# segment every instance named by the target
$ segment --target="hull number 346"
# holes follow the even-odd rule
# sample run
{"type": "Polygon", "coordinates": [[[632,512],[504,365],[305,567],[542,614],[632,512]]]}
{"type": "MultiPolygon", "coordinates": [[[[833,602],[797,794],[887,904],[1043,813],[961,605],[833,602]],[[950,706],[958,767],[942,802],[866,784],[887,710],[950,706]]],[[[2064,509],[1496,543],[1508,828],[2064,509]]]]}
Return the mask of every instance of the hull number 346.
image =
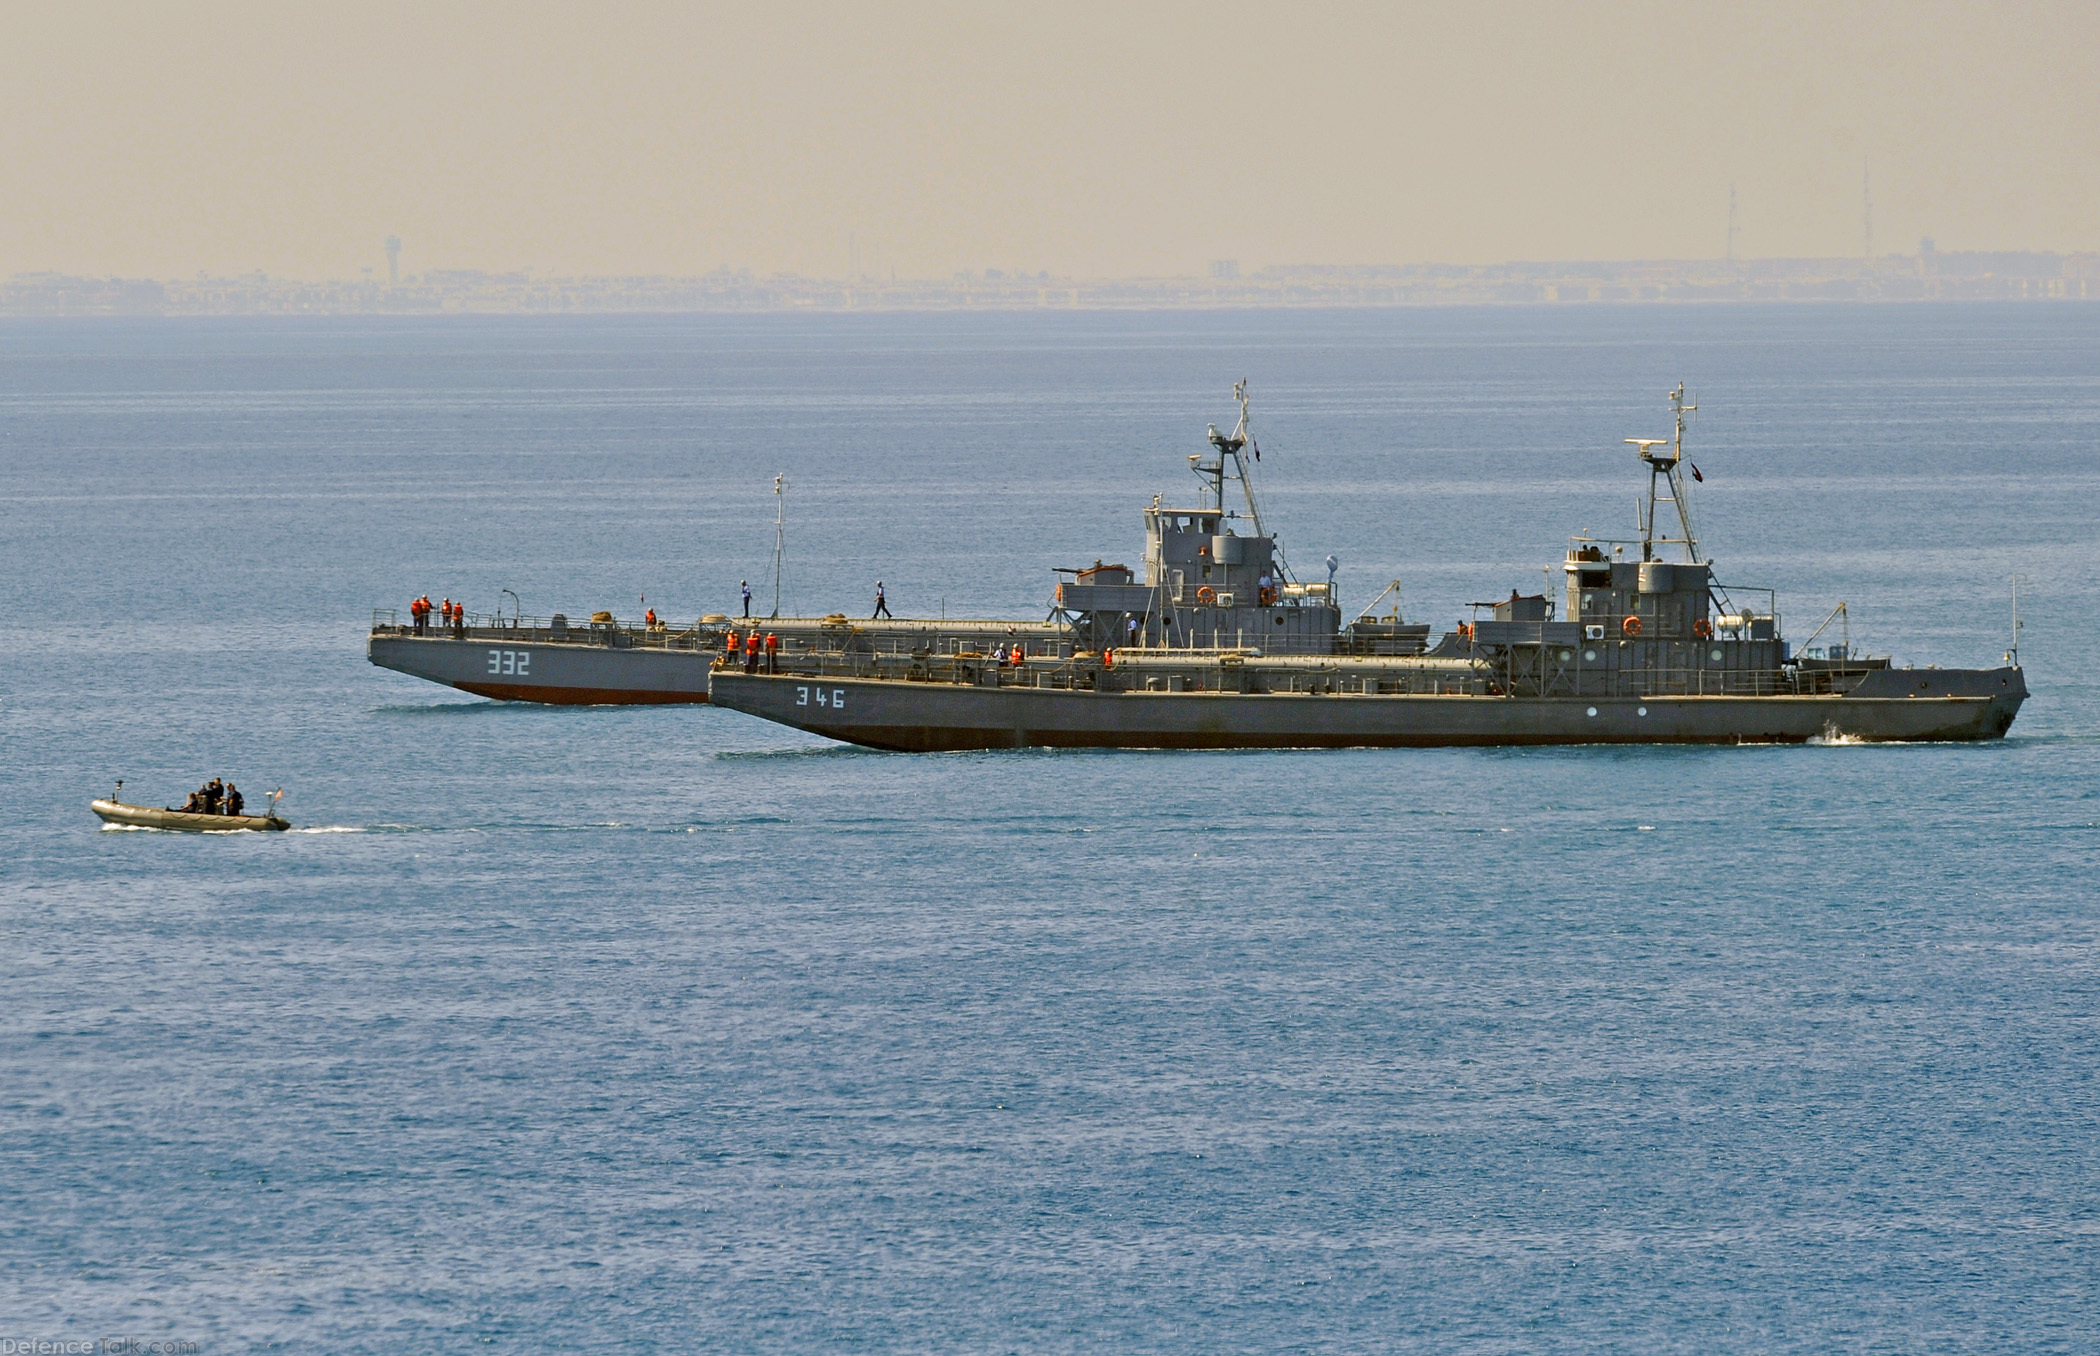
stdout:
{"type": "Polygon", "coordinates": [[[821,687],[798,686],[796,706],[806,706],[810,704],[812,691],[816,705],[836,710],[842,710],[844,706],[845,693],[843,688],[826,689],[821,687]]]}

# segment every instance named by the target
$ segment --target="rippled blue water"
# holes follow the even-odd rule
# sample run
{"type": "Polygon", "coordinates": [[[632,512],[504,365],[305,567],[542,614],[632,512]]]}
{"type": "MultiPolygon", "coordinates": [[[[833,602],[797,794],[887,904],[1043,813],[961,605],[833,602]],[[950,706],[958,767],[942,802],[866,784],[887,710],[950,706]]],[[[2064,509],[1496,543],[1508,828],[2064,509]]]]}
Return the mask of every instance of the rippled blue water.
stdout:
{"type": "Polygon", "coordinates": [[[2089,1350],[2100,1337],[2100,914],[2092,882],[2100,830],[2100,309],[2028,306],[1215,315],[0,323],[0,823],[0,1319],[13,1337],[172,1337],[209,1351],[439,1348],[1145,1350],[2089,1350]],[[769,603],[773,473],[789,475],[789,606],[864,610],[879,575],[899,612],[1040,615],[1053,566],[1136,556],[1140,504],[1188,488],[1182,458],[1252,379],[1268,510],[1303,571],[1334,550],[1349,603],[1400,577],[1408,612],[1448,625],[1470,601],[1533,585],[1571,531],[1625,529],[1637,480],[1624,437],[1665,432],[1669,386],[1692,385],[1701,530],[1727,578],[1775,585],[1797,640],[1842,598],[1857,641],[1917,664],[1988,664],[2006,648],[2010,575],[2027,576],[2030,703],[2007,742],[1980,747],[878,756],[708,709],[553,710],[485,703],[366,665],[364,624],[422,589],[491,611],[510,587],[530,612],[727,610],[742,577],[769,603]],[[281,781],[300,832],[265,839],[100,831],[85,806],[120,776],[141,799],[170,800],[215,772],[255,793],[281,781]]]}

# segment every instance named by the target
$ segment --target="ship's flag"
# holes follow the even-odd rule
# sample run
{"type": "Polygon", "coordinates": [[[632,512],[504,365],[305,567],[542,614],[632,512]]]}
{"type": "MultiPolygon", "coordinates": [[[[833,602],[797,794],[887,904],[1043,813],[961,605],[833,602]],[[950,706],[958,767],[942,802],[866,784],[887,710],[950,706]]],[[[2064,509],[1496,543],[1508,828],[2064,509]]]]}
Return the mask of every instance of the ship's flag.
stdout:
{"type": "Polygon", "coordinates": [[[1703,483],[1703,476],[1700,472],[1695,463],[1688,463],[1693,477],[1695,481],[1703,483]]]}

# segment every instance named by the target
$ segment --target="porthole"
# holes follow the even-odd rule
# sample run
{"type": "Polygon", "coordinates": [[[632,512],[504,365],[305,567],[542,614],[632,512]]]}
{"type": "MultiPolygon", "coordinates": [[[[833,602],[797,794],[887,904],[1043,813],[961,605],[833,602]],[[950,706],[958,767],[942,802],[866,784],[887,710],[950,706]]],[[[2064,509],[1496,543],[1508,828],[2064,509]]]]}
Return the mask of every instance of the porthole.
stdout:
{"type": "Polygon", "coordinates": [[[1279,614],[1274,617],[1274,625],[1281,626],[1285,624],[1285,617],[1279,614]]]}
{"type": "Polygon", "coordinates": [[[1585,662],[1595,663],[1597,659],[1597,651],[1593,649],[1586,649],[1584,652],[1584,658],[1585,662]]]}
{"type": "Polygon", "coordinates": [[[1721,649],[1715,648],[1710,651],[1709,656],[1710,663],[1722,663],[1725,655],[1721,649]]]}
{"type": "Polygon", "coordinates": [[[1559,658],[1561,662],[1567,662],[1573,659],[1573,652],[1569,650],[1564,649],[1559,652],[1559,658]]]}
{"type": "Polygon", "coordinates": [[[1644,706],[1637,708],[1637,715],[1644,718],[1648,713],[1648,709],[1644,706]]]}
{"type": "Polygon", "coordinates": [[[1587,715],[1592,718],[1596,717],[1598,713],[1597,709],[1593,706],[1588,708],[1587,709],[1587,715]]]}

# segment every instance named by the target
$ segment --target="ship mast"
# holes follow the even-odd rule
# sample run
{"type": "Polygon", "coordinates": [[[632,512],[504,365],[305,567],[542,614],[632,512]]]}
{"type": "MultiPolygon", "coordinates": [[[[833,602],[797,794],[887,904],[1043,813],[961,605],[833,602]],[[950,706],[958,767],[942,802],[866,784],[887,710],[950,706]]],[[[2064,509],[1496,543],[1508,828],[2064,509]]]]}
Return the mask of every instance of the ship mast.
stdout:
{"type": "Polygon", "coordinates": [[[771,618],[777,619],[780,615],[784,558],[784,508],[785,474],[776,474],[774,488],[777,503],[776,514],[776,537],[774,594],[771,618]]]}
{"type": "Polygon", "coordinates": [[[1695,564],[1701,561],[1681,472],[1686,415],[1697,410],[1696,404],[1686,404],[1684,385],[1680,383],[1670,395],[1674,416],[1674,438],[1669,440],[1628,438],[1623,441],[1636,447],[1638,456],[1650,468],[1651,480],[1642,521],[1642,560],[1653,560],[1656,545],[1683,545],[1688,561],[1695,564]],[[1674,507],[1683,535],[1679,538],[1657,537],[1656,532],[1656,507],[1665,501],[1674,507]],[[1668,452],[1656,452],[1661,447],[1669,447],[1668,452]]]}
{"type": "Polygon", "coordinates": [[[1240,408],[1238,421],[1231,435],[1221,434],[1213,424],[1208,427],[1208,440],[1219,453],[1215,462],[1204,462],[1194,453],[1190,458],[1199,477],[1205,480],[1212,507],[1222,514],[1225,493],[1224,484],[1228,478],[1239,480],[1257,536],[1268,536],[1262,522],[1254,489],[1248,474],[1245,452],[1251,448],[1259,456],[1258,446],[1251,434],[1247,382],[1244,378],[1234,385],[1234,397],[1240,408]],[[1232,467],[1226,468],[1228,457],[1232,467]]]}

